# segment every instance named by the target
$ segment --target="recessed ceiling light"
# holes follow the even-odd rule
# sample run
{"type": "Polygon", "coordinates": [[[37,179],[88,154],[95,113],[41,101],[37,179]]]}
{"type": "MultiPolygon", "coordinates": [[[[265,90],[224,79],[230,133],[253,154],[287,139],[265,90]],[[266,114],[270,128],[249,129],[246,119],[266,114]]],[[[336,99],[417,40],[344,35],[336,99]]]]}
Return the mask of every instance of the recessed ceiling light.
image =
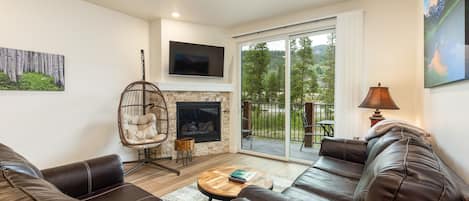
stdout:
{"type": "Polygon", "coordinates": [[[177,12],[172,12],[171,16],[172,14],[172,17],[176,18],[180,17],[180,14],[177,12]]]}

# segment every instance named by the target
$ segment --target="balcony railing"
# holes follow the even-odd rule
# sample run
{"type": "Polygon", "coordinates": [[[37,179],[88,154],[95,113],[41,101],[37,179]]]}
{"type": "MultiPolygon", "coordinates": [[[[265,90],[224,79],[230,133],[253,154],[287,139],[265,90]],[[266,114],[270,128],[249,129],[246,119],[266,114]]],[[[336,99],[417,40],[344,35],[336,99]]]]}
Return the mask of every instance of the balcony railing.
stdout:
{"type": "MultiPolygon", "coordinates": [[[[252,135],[257,137],[284,140],[285,138],[285,105],[280,103],[268,103],[244,101],[243,104],[243,130],[247,129],[251,131],[252,135]]],[[[334,105],[330,104],[309,103],[313,107],[305,107],[305,104],[291,104],[290,121],[290,141],[295,142],[302,142],[306,132],[313,132],[313,143],[320,143],[321,139],[325,135],[324,131],[318,123],[324,120],[334,120],[334,105]],[[312,127],[312,131],[305,128],[306,124],[310,124],[312,127]]]]}

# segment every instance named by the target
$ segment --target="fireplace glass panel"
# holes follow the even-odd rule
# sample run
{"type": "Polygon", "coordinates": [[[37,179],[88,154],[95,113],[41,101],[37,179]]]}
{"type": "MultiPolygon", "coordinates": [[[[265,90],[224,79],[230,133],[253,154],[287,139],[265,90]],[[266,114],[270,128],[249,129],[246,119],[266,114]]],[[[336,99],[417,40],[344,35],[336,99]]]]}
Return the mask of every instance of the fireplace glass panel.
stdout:
{"type": "Polygon", "coordinates": [[[220,102],[177,102],[177,135],[178,139],[187,137],[191,137],[195,138],[195,142],[202,142],[219,141],[221,140],[220,123],[220,102]]]}

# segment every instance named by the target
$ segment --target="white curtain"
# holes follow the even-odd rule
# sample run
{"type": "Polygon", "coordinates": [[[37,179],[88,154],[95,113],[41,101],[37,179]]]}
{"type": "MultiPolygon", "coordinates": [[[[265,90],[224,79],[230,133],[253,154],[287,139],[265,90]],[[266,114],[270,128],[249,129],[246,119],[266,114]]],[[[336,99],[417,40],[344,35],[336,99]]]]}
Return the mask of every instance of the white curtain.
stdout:
{"type": "Polygon", "coordinates": [[[350,138],[362,136],[361,129],[362,122],[360,110],[357,106],[360,104],[363,93],[364,82],[366,77],[363,64],[364,16],[363,11],[354,11],[337,15],[336,34],[336,67],[335,90],[335,136],[342,138],[350,138]]]}

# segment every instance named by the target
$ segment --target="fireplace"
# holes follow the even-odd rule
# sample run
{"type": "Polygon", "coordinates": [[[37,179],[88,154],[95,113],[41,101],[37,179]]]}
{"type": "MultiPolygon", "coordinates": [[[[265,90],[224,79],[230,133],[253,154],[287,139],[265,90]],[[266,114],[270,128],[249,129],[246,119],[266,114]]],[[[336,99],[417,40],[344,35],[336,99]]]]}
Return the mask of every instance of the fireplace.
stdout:
{"type": "Polygon", "coordinates": [[[177,109],[177,137],[178,139],[186,137],[193,137],[196,143],[199,142],[221,141],[221,126],[220,122],[221,118],[220,108],[220,102],[176,102],[177,109]]]}

